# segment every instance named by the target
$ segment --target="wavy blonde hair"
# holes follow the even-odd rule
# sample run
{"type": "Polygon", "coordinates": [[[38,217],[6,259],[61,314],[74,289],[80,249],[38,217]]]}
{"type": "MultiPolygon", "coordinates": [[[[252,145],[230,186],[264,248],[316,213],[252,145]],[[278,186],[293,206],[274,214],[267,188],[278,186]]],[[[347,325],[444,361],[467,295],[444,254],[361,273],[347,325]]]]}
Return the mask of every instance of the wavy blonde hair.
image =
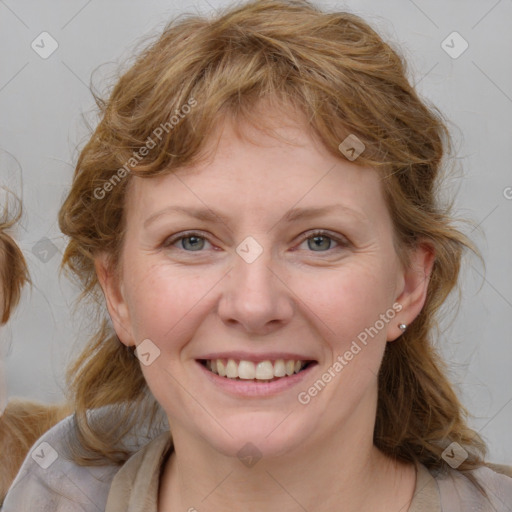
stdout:
{"type": "Polygon", "coordinates": [[[421,100],[407,79],[405,60],[360,17],[346,12],[325,12],[306,1],[256,0],[229,8],[210,19],[196,15],[180,16],[169,23],[159,38],[151,43],[119,79],[106,100],[96,97],[101,120],[79,156],[71,190],[59,214],[60,228],[69,238],[62,265],[79,279],[84,295],[100,308],[96,333],[68,374],[81,450],[76,453],[77,463],[90,464],[106,459],[122,464],[129,454],[120,441],[149,412],[151,423],[161,410],[149,392],[133,350],[120,343],[109,322],[94,266],[95,256],[105,251],[115,266],[123,240],[125,195],[132,174],[150,178],[199,161],[204,144],[223,116],[263,124],[255,107],[264,99],[277,108],[287,105],[301,110],[313,130],[333,154],[343,159],[338,146],[349,134],[355,134],[366,147],[355,163],[374,167],[382,177],[387,204],[394,224],[397,252],[405,265],[409,251],[422,239],[430,241],[436,256],[424,309],[397,342],[387,344],[379,376],[379,392],[374,444],[389,456],[435,468],[446,466],[440,454],[454,440],[470,453],[458,469],[464,472],[482,465],[485,447],[479,436],[466,425],[466,413],[447,378],[447,371],[432,343],[440,307],[457,284],[464,249],[476,250],[470,240],[456,227],[449,205],[440,204],[438,193],[439,180],[452,146],[446,123],[436,108],[421,100]],[[104,431],[86,411],[109,405],[118,409],[119,429],[104,431]],[[192,97],[198,103],[158,140],[153,131],[169,122],[192,97]],[[156,145],[141,158],[134,158],[151,138],[156,145]]]}

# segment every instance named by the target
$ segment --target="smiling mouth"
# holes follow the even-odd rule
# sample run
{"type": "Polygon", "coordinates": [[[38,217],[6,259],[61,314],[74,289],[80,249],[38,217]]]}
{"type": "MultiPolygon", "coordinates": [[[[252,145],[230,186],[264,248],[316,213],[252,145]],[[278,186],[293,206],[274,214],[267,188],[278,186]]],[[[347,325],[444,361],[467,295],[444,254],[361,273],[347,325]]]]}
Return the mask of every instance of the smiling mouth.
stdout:
{"type": "Polygon", "coordinates": [[[219,376],[228,379],[242,381],[265,382],[271,382],[286,378],[303,371],[310,366],[316,364],[316,361],[305,361],[287,360],[279,359],[275,361],[271,361],[267,360],[256,363],[249,361],[229,359],[218,359],[212,360],[200,359],[196,360],[211,372],[219,376]]]}

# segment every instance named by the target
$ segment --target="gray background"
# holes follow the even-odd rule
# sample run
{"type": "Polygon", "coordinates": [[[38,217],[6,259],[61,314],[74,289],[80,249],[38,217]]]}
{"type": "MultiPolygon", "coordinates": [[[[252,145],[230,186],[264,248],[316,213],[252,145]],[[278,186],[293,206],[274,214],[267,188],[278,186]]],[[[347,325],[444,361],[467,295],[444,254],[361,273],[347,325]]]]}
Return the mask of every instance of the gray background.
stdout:
{"type": "MultiPolygon", "coordinates": [[[[148,34],[156,34],[174,13],[185,11],[210,12],[227,3],[210,0],[183,1],[45,0],[0,0],[0,149],[9,152],[1,157],[2,174],[22,193],[25,212],[16,235],[29,263],[34,287],[25,291],[22,303],[9,327],[12,331],[12,346],[7,359],[9,395],[58,402],[63,394],[64,367],[88,336],[81,318],[71,312],[76,290],[64,277],[57,279],[60,257],[65,244],[56,222],[58,207],[69,186],[78,147],[83,146],[87,133],[83,115],[94,125],[93,102],[88,86],[94,70],[93,81],[102,91],[118,64],[126,59],[148,34]],[[30,45],[45,30],[59,43],[56,51],[44,60],[30,45]]],[[[343,2],[316,2],[322,6],[355,12],[373,24],[385,38],[402,49],[409,64],[410,76],[422,96],[436,104],[450,121],[463,174],[450,181],[452,193],[458,190],[457,213],[473,220],[477,228],[466,228],[484,254],[486,272],[475,258],[467,259],[462,277],[462,304],[457,318],[438,339],[461,397],[473,416],[471,423],[489,443],[492,461],[512,463],[512,342],[511,338],[512,318],[512,137],[512,0],[445,1],[368,0],[343,2]],[[469,48],[455,59],[447,53],[441,43],[455,30],[468,42],[469,48]]],[[[461,41],[450,37],[445,44],[452,46],[452,55],[461,48],[461,41]]]]}

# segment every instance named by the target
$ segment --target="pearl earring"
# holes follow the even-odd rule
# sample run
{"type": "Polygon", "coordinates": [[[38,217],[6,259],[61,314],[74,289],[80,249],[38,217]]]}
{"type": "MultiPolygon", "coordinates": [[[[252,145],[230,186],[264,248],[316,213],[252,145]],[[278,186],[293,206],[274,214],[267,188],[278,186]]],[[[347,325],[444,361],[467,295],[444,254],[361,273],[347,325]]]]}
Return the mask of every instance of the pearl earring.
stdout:
{"type": "Polygon", "coordinates": [[[402,330],[403,333],[407,328],[407,325],[403,323],[400,323],[398,326],[400,330],[402,330]]]}

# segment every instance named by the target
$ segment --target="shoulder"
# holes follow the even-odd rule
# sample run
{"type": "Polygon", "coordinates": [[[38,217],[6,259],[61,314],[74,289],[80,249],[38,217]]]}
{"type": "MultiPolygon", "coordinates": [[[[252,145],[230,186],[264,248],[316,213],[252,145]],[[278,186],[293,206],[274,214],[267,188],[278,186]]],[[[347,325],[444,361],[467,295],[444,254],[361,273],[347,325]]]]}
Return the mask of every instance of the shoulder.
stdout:
{"type": "Polygon", "coordinates": [[[454,512],[470,510],[501,512],[508,512],[512,503],[512,467],[489,464],[465,473],[455,470],[449,470],[435,475],[441,501],[442,510],[449,510],[454,512]],[[483,495],[472,480],[473,478],[485,491],[487,496],[483,495]]]}
{"type": "Polygon", "coordinates": [[[173,449],[173,442],[169,431],[165,431],[158,436],[138,451],[122,466],[113,479],[107,501],[105,512],[122,512],[128,510],[157,510],[159,481],[165,459],[173,449]]]}
{"type": "Polygon", "coordinates": [[[22,510],[59,511],[97,511],[102,509],[113,477],[119,468],[111,465],[85,467],[77,465],[72,461],[68,445],[70,436],[74,435],[74,424],[73,417],[69,416],[47,432],[33,445],[26,458],[4,501],[2,512],[12,512],[22,510]]]}
{"type": "MultiPolygon", "coordinates": [[[[21,510],[72,512],[79,511],[96,512],[104,510],[112,480],[121,467],[108,461],[104,465],[80,466],[71,459],[70,443],[76,435],[75,425],[73,416],[69,416],[47,432],[33,445],[26,458],[4,501],[2,512],[17,512],[21,510]]],[[[134,432],[129,441],[133,454],[151,440],[134,432]]],[[[94,414],[104,414],[106,411],[99,411],[94,414]]]]}

